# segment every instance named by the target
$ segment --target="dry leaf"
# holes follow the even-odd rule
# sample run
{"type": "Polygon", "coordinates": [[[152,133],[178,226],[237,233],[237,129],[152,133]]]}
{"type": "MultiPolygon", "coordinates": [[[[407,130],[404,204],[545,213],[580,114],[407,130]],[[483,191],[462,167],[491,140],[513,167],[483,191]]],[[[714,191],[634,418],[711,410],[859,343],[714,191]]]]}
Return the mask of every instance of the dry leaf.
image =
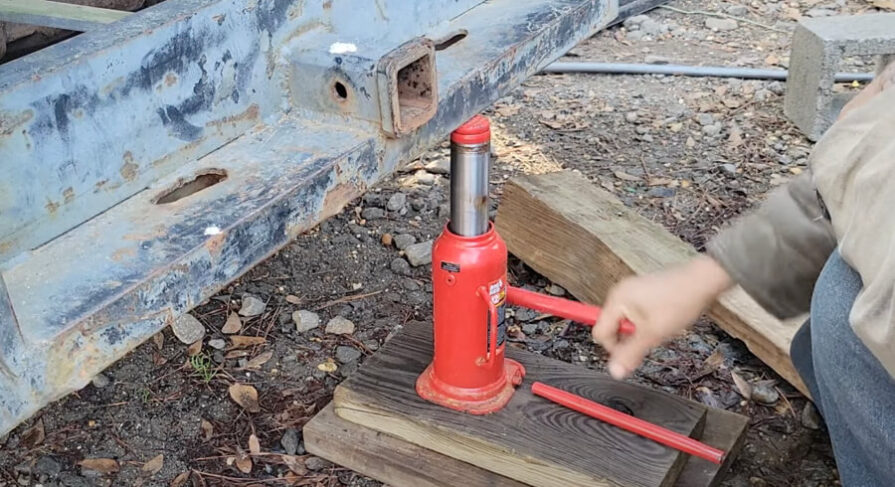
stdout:
{"type": "Polygon", "coordinates": [[[324,362],[320,363],[317,367],[319,371],[320,370],[329,373],[335,372],[339,368],[335,363],[332,358],[327,358],[324,362]]]}
{"type": "Polygon", "coordinates": [[[39,419],[33,427],[27,430],[22,436],[20,442],[26,449],[32,449],[44,442],[45,438],[45,428],[42,419],[39,419]]]}
{"type": "Polygon", "coordinates": [[[170,487],[183,487],[186,483],[190,476],[190,472],[183,472],[174,478],[170,484],[170,487]]]}
{"type": "Polygon", "coordinates": [[[164,340],[165,342],[164,334],[163,332],[159,332],[153,336],[153,341],[158,349],[158,350],[162,350],[164,346],[164,340]]]}
{"type": "Polygon", "coordinates": [[[256,413],[260,412],[260,406],[258,402],[258,394],[256,389],[249,385],[235,383],[229,387],[229,393],[232,399],[250,413],[256,413]]]}
{"type": "Polygon", "coordinates": [[[259,368],[266,363],[271,359],[273,355],[273,351],[268,351],[257,356],[247,362],[245,366],[237,370],[255,369],[259,368]]]}
{"type": "Polygon", "coordinates": [[[648,185],[652,187],[657,186],[665,186],[670,185],[675,182],[671,179],[663,178],[652,178],[648,180],[648,185]]]}
{"type": "Polygon", "coordinates": [[[291,295],[287,295],[285,299],[288,303],[292,304],[297,305],[302,303],[302,301],[299,297],[289,294],[291,295]]]}
{"type": "Polygon", "coordinates": [[[188,355],[191,356],[195,356],[201,353],[203,344],[201,339],[195,342],[188,347],[188,355]]]}
{"type": "Polygon", "coordinates": [[[241,358],[249,356],[252,352],[245,350],[235,350],[227,353],[225,356],[226,359],[234,359],[241,358]]]}
{"type": "Polygon", "coordinates": [[[282,455],[282,459],[285,465],[294,473],[300,476],[304,476],[307,472],[307,468],[301,458],[296,456],[286,455],[282,455]]]}
{"type": "Polygon", "coordinates": [[[249,450],[251,454],[256,455],[260,454],[261,452],[260,442],[255,434],[251,434],[249,438],[248,443],[249,450]]]}
{"type": "Polygon", "coordinates": [[[214,429],[212,424],[208,421],[204,419],[201,419],[201,428],[204,434],[204,440],[209,441],[213,436],[214,429]]]}
{"type": "Polygon", "coordinates": [[[239,332],[242,328],[242,323],[237,313],[235,312],[231,312],[221,330],[224,334],[234,334],[239,332]]]}
{"type": "Polygon", "coordinates": [[[888,10],[895,11],[895,0],[872,0],[871,3],[874,7],[884,10],[888,10]]]}
{"type": "Polygon", "coordinates": [[[720,347],[717,347],[713,352],[705,361],[705,365],[709,367],[713,370],[718,370],[722,366],[723,362],[723,354],[720,347]]]}
{"type": "Polygon", "coordinates": [[[252,462],[251,457],[246,454],[240,450],[234,462],[236,466],[242,473],[247,474],[251,472],[253,466],[252,462]]]}
{"type": "Polygon", "coordinates": [[[244,348],[259,345],[263,345],[268,341],[263,337],[255,337],[249,336],[235,335],[231,337],[232,348],[244,348]]]}
{"type": "Polygon", "coordinates": [[[732,124],[729,131],[728,144],[729,148],[737,148],[743,144],[742,131],[737,124],[732,124]]]}
{"type": "Polygon", "coordinates": [[[740,107],[743,103],[737,99],[728,97],[723,100],[723,104],[728,108],[732,109],[740,107]]]}
{"type": "Polygon", "coordinates": [[[93,458],[89,459],[85,459],[78,463],[83,469],[89,470],[105,474],[113,473],[119,471],[120,467],[117,461],[113,459],[103,458],[93,458]]]}
{"type": "Polygon", "coordinates": [[[731,375],[736,386],[741,396],[746,399],[750,399],[752,394],[752,386],[741,376],[735,371],[731,371],[731,375]]]}
{"type": "Polygon", "coordinates": [[[164,462],[164,455],[160,454],[155,457],[146,463],[142,468],[143,471],[151,474],[152,475],[156,474],[163,468],[164,462]]]}
{"type": "Polygon", "coordinates": [[[636,176],[631,175],[621,171],[615,171],[614,174],[616,178],[626,181],[640,181],[640,178],[636,176]]]}

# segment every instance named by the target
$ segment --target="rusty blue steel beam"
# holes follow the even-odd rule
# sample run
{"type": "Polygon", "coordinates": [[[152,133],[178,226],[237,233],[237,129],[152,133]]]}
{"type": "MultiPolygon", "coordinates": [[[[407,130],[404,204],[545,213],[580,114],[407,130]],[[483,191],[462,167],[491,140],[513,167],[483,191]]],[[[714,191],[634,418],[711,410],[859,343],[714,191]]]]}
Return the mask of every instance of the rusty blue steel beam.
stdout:
{"type": "Polygon", "coordinates": [[[483,109],[615,17],[616,4],[602,0],[495,0],[487,2],[427,0],[407,10],[402,2],[331,1],[326,3],[261,0],[257,2],[184,0],[164,3],[120,21],[123,34],[101,29],[0,67],[0,168],[14,177],[0,181],[0,270],[8,293],[9,314],[0,295],[0,359],[11,371],[0,374],[0,435],[56,397],[83,387],[98,372],[300,234],[336,212],[398,166],[441,141],[456,126],[483,109]],[[469,32],[465,39],[435,54],[437,109],[432,119],[406,134],[390,134],[383,111],[391,92],[381,89],[381,60],[462,30],[469,32]],[[204,173],[226,178],[216,184],[174,203],[158,204],[157,199],[169,189],[204,173]],[[176,14],[167,3],[194,9],[176,14]],[[333,88],[341,82],[345,97],[333,88]]]}

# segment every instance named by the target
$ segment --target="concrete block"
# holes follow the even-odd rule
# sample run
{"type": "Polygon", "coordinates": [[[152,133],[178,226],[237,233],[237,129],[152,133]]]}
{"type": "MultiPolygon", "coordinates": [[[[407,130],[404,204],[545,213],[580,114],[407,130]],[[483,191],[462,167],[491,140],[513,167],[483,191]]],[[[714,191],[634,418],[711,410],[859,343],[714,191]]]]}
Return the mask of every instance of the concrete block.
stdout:
{"type": "Polygon", "coordinates": [[[812,140],[818,140],[833,123],[842,107],[851,96],[833,94],[834,77],[843,58],[854,56],[889,56],[895,54],[895,13],[859,15],[804,19],[800,21],[793,35],[788,79],[783,112],[812,140]]]}

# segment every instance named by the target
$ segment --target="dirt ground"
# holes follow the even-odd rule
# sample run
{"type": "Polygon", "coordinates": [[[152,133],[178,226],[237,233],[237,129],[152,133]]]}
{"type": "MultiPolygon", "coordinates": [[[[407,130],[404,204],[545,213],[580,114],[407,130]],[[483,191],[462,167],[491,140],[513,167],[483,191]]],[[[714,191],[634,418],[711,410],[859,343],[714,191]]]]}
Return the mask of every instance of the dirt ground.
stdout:
{"type": "MultiPolygon", "coordinates": [[[[0,486],[231,485],[379,486],[378,482],[306,454],[300,429],[330,399],[334,387],[405,323],[429,320],[432,296],[428,265],[412,267],[397,244],[432,241],[447,218],[447,144],[441,145],[257,267],[192,313],[206,331],[200,349],[189,350],[168,329],[111,367],[90,386],[54,404],[0,441],[0,486]],[[257,391],[257,404],[249,392],[230,389],[237,382],[257,391]]],[[[496,209],[503,182],[515,174],[575,169],[698,248],[724,223],[762,199],[766,192],[804,169],[811,145],[782,115],[782,82],[650,76],[575,75],[537,75],[486,112],[494,125],[493,205],[496,209]]],[[[706,321],[691,333],[654,352],[632,381],[750,416],[746,445],[723,484],[729,486],[837,486],[838,481],[828,436],[806,400],[734,340],[706,321]],[[747,399],[734,382],[736,375],[757,390],[747,399]]],[[[679,1],[599,34],[576,47],[564,60],[683,63],[757,67],[786,67],[791,31],[798,16],[855,13],[869,9],[865,2],[782,2],[755,0],[749,3],[679,1]],[[706,21],[722,19],[693,11],[730,14],[741,19],[711,30],[706,21]]],[[[586,329],[518,309],[511,317],[511,344],[602,371],[606,356],[589,341],[586,329]]],[[[511,279],[562,293],[550,282],[511,258],[511,279]]],[[[872,64],[856,59],[854,69],[871,72],[872,64]]]]}

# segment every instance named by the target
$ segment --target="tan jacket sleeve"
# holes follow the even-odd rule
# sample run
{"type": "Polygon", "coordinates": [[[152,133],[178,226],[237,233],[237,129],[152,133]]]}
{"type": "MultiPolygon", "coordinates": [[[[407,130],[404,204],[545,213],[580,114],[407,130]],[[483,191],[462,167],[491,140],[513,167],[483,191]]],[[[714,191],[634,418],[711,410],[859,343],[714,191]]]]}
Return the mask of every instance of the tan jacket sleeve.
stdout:
{"type": "Polygon", "coordinates": [[[768,311],[780,319],[793,317],[808,311],[815,281],[837,243],[830,223],[824,216],[810,173],[806,172],[771,193],[765,202],[755,211],[738,219],[708,243],[708,253],[724,267],[736,283],[768,311]]]}

